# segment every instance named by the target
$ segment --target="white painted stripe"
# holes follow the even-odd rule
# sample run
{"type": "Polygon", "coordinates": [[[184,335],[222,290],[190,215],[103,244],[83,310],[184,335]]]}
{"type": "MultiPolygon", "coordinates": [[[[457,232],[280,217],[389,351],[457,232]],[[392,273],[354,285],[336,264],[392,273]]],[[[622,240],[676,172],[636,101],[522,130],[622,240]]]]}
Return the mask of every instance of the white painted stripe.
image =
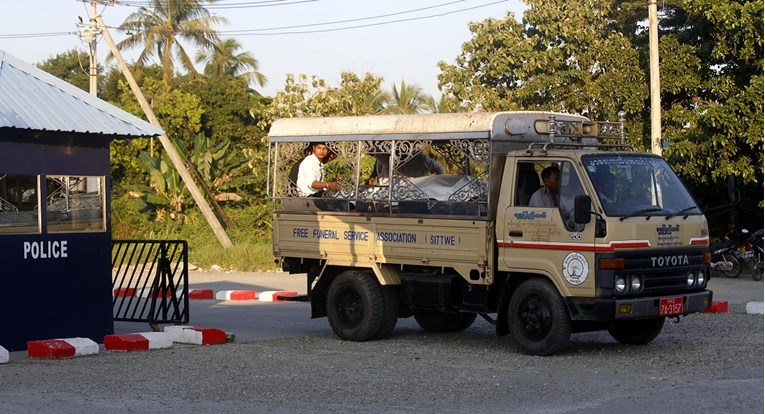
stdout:
{"type": "Polygon", "coordinates": [[[750,302],[746,304],[746,310],[748,314],[763,314],[764,312],[764,303],[762,302],[750,302]]]}
{"type": "Polygon", "coordinates": [[[259,293],[258,298],[260,301],[269,302],[273,302],[274,300],[274,295],[278,293],[278,291],[266,291],[259,293]]]}
{"type": "Polygon", "coordinates": [[[162,332],[145,332],[140,334],[145,337],[149,342],[149,349],[160,349],[167,348],[171,347],[173,342],[166,333],[162,332]]]}
{"type": "Polygon", "coordinates": [[[203,333],[194,329],[192,326],[168,326],[163,330],[174,343],[201,344],[203,343],[203,333]]]}
{"type": "Polygon", "coordinates": [[[62,339],[75,348],[75,356],[79,356],[96,355],[99,353],[99,347],[97,343],[88,338],[82,338],[79,337],[75,338],[70,338],[62,339]]]}
{"type": "Polygon", "coordinates": [[[216,300],[220,300],[221,301],[226,300],[230,300],[231,294],[235,291],[231,290],[224,290],[222,291],[218,291],[215,296],[216,300]]]}
{"type": "Polygon", "coordinates": [[[9,356],[10,358],[9,352],[8,350],[1,346],[0,347],[0,364],[7,363],[9,362],[9,356]]]}

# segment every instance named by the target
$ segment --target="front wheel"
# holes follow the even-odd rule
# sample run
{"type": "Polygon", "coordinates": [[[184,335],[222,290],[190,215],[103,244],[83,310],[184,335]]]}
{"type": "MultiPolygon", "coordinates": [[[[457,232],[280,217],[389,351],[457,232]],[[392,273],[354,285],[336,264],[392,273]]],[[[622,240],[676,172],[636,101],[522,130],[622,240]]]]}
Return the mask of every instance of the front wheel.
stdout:
{"type": "Polygon", "coordinates": [[[737,278],[741,275],[742,271],[742,264],[736,256],[731,253],[724,253],[722,256],[723,260],[726,261],[731,262],[733,265],[732,269],[727,271],[723,271],[724,275],[728,278],[737,278]]]}
{"type": "Polygon", "coordinates": [[[372,275],[359,271],[346,271],[336,276],[329,286],[326,302],[327,315],[330,325],[337,336],[344,340],[357,341],[365,341],[373,339],[380,333],[380,337],[386,336],[393,327],[389,325],[384,328],[386,332],[380,332],[384,323],[389,324],[390,314],[386,315],[385,310],[385,299],[382,287],[372,275]]]}
{"type": "Polygon", "coordinates": [[[542,279],[529,279],[520,284],[510,299],[508,310],[508,329],[515,344],[525,353],[532,355],[552,355],[563,349],[568,343],[572,329],[572,325],[567,307],[563,299],[550,281],[542,279]]]}
{"type": "Polygon", "coordinates": [[[759,281],[763,279],[763,253],[760,249],[755,248],[752,264],[752,276],[755,281],[759,281]]]}
{"type": "Polygon", "coordinates": [[[623,344],[638,345],[643,345],[649,343],[658,336],[662,329],[665,321],[664,317],[659,318],[642,320],[637,320],[619,321],[609,328],[608,331],[614,339],[623,344]]]}

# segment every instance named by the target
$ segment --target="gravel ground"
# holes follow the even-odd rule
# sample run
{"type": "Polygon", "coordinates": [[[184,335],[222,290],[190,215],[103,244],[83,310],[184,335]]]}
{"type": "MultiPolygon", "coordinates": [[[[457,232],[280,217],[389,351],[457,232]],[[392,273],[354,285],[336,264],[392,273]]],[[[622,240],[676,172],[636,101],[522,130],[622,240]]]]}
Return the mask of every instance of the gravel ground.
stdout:
{"type": "Polygon", "coordinates": [[[574,413],[716,412],[763,413],[763,316],[741,313],[741,309],[731,309],[732,313],[691,315],[677,324],[668,321],[661,335],[648,346],[619,345],[605,333],[575,334],[567,351],[549,358],[520,355],[505,338],[495,338],[492,326],[480,319],[464,333],[441,335],[426,333],[405,322],[390,339],[360,343],[340,341],[329,332],[311,337],[256,341],[212,346],[175,345],[168,349],[129,353],[103,352],[97,356],[58,360],[21,360],[0,366],[0,413],[233,413],[245,410],[265,413],[368,412],[391,413],[463,412],[574,413]]]}

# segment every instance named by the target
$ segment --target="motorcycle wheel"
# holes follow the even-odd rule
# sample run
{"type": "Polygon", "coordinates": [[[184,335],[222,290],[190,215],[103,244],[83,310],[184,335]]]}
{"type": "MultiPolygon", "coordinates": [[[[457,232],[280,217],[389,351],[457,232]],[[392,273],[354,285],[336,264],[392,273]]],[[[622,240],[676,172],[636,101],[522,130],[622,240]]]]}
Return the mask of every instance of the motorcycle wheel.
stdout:
{"type": "Polygon", "coordinates": [[[754,255],[752,259],[752,276],[755,281],[759,281],[763,279],[763,254],[760,250],[755,250],[754,255]]]}
{"type": "Polygon", "coordinates": [[[728,271],[723,271],[723,274],[728,278],[737,278],[741,275],[742,271],[742,263],[731,253],[724,253],[722,256],[724,260],[732,263],[733,265],[732,269],[728,271]]]}

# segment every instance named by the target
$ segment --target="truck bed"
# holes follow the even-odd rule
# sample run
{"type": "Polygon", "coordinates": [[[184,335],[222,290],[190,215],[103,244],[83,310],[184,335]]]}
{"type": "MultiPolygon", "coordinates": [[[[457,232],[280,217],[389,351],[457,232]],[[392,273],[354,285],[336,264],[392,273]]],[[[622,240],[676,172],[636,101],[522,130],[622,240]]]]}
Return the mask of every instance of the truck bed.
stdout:
{"type": "Polygon", "coordinates": [[[330,265],[378,268],[382,265],[407,265],[452,268],[470,282],[476,284],[487,284],[491,282],[489,267],[492,262],[493,246],[493,227],[491,221],[441,218],[406,217],[381,217],[377,216],[276,213],[274,217],[273,245],[275,258],[293,258],[326,259],[330,265]]]}

